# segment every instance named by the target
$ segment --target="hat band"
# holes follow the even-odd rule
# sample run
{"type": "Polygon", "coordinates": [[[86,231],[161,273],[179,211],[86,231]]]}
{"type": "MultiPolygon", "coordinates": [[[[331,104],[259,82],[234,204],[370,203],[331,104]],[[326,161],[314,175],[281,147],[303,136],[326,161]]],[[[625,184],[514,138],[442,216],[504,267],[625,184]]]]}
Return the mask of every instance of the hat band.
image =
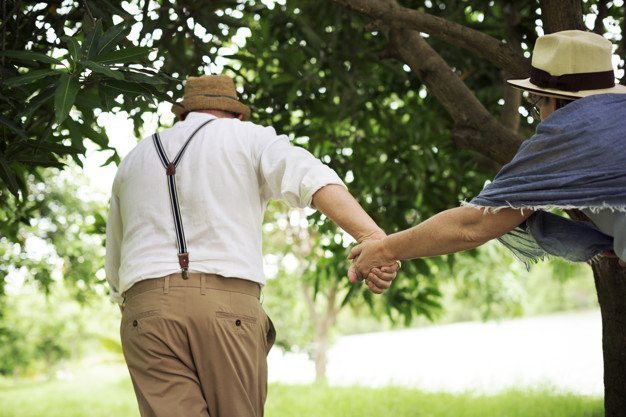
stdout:
{"type": "Polygon", "coordinates": [[[184,99],[192,97],[204,97],[221,98],[225,98],[230,99],[236,101],[238,101],[239,100],[235,97],[223,95],[211,94],[192,94],[194,95],[190,95],[184,96],[184,99]]]}
{"type": "Polygon", "coordinates": [[[594,72],[570,74],[566,74],[558,76],[554,76],[547,72],[538,68],[531,66],[530,75],[530,82],[542,88],[551,88],[559,90],[568,91],[592,90],[599,89],[611,88],[615,86],[614,70],[599,72],[594,72]]]}

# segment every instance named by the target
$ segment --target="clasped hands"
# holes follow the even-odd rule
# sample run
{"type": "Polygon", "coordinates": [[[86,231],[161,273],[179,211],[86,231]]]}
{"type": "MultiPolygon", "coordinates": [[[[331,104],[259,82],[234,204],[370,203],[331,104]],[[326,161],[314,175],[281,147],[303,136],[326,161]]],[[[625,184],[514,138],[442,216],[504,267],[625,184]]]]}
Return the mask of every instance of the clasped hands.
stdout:
{"type": "Polygon", "coordinates": [[[353,283],[363,281],[373,293],[380,294],[390,287],[393,281],[396,277],[401,264],[386,252],[383,240],[385,236],[377,235],[364,239],[350,251],[348,259],[352,260],[352,264],[349,269],[348,274],[349,281],[353,283]]]}

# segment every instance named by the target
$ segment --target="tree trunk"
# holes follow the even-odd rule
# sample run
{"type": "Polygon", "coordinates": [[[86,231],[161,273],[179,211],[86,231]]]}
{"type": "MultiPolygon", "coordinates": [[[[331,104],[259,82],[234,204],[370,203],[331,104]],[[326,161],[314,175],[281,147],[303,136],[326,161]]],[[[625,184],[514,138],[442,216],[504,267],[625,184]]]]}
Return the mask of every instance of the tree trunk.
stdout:
{"type": "Polygon", "coordinates": [[[317,384],[327,384],[327,376],[326,372],[328,359],[327,355],[328,347],[328,338],[329,330],[328,321],[324,318],[315,323],[315,344],[314,359],[316,375],[315,380],[317,384]]]}
{"type": "Polygon", "coordinates": [[[604,372],[605,400],[605,417],[617,417],[626,416],[626,284],[626,271],[618,266],[616,259],[602,259],[601,261],[592,263],[592,267],[602,316],[604,372]]]}
{"type": "Polygon", "coordinates": [[[582,17],[582,0],[540,0],[540,4],[542,12],[542,18],[544,33],[547,34],[565,30],[586,30],[582,17]]]}
{"type": "Polygon", "coordinates": [[[327,376],[326,372],[328,360],[327,351],[328,353],[328,343],[330,330],[335,323],[338,312],[337,299],[338,289],[335,285],[328,293],[324,294],[325,298],[325,307],[317,306],[312,294],[312,289],[308,287],[306,283],[303,283],[302,288],[304,296],[314,328],[314,332],[315,336],[313,358],[315,364],[316,376],[316,384],[327,384],[327,376]]]}

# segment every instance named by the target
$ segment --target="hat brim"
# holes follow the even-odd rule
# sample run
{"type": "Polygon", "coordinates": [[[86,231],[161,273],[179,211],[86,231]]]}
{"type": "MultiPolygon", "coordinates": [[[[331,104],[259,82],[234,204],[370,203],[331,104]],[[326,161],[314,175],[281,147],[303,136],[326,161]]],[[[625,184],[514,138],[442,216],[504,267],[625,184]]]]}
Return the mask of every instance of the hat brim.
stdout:
{"type": "Polygon", "coordinates": [[[525,79],[517,79],[507,80],[507,83],[513,87],[531,92],[540,95],[551,97],[569,99],[576,99],[599,94],[626,94],[626,86],[618,84],[611,88],[590,90],[572,91],[567,91],[540,87],[530,82],[530,78],[525,79]]]}

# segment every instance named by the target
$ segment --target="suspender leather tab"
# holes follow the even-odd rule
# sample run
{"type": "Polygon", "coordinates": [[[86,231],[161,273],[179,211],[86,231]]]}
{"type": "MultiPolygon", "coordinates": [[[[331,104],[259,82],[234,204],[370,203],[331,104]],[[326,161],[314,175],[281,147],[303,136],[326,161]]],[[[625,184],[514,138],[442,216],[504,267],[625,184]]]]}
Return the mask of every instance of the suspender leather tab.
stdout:
{"type": "Polygon", "coordinates": [[[178,254],[179,264],[181,268],[182,279],[186,280],[188,277],[189,258],[189,254],[187,253],[180,253],[178,254]]]}
{"type": "Polygon", "coordinates": [[[179,263],[180,267],[181,265],[181,269],[188,269],[189,265],[189,254],[187,253],[179,253],[178,255],[179,263]]]}

